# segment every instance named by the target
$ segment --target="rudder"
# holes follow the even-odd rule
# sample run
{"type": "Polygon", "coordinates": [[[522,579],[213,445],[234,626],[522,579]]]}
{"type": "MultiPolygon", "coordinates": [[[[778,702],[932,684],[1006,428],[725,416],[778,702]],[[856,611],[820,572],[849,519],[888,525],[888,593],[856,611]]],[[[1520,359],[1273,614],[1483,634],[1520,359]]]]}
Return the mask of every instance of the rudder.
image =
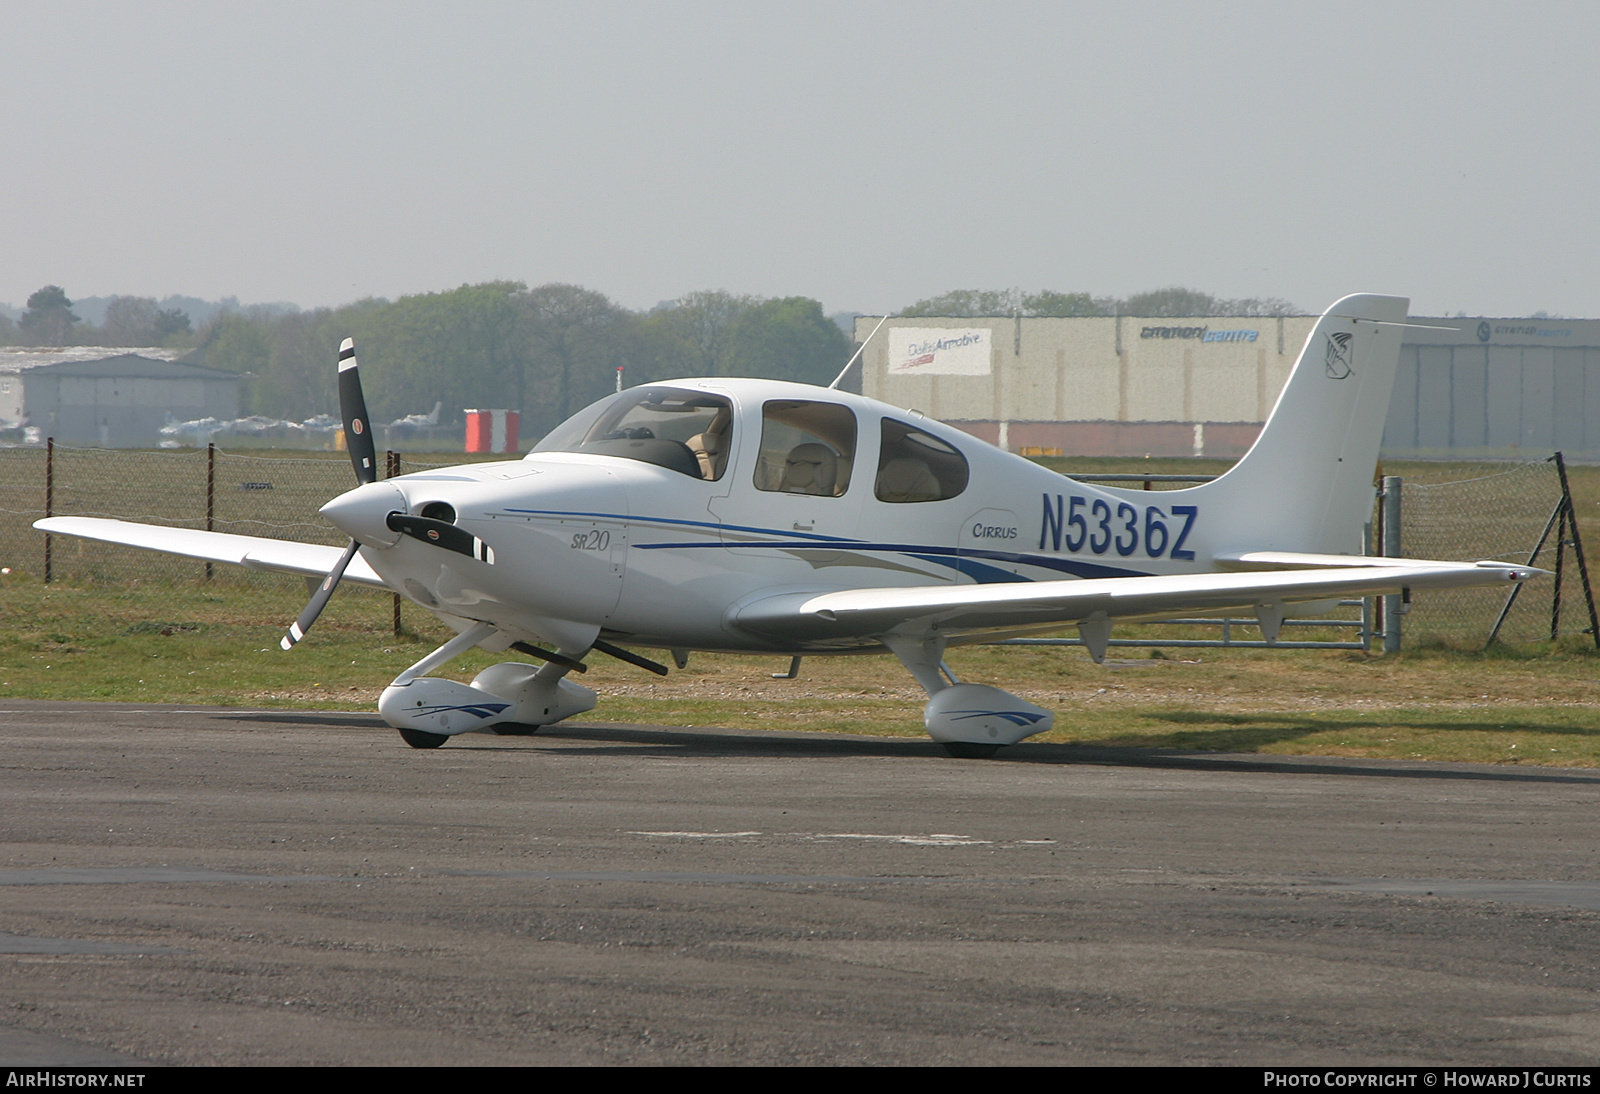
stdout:
{"type": "Polygon", "coordinates": [[[1215,543],[1220,553],[1236,550],[1362,554],[1362,531],[1372,506],[1372,479],[1391,398],[1409,302],[1408,298],[1360,294],[1345,297],[1330,307],[1313,328],[1259,437],[1244,457],[1223,477],[1184,493],[1202,501],[1207,511],[1221,518],[1213,527],[1225,529],[1226,541],[1215,543]]]}

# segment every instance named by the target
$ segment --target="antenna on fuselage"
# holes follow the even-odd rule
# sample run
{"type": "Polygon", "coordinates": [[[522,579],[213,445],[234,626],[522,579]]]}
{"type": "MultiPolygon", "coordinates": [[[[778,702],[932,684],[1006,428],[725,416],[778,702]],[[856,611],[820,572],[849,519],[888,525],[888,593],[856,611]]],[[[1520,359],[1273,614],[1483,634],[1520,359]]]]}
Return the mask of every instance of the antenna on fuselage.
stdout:
{"type": "Polygon", "coordinates": [[[886,314],[874,328],[866,340],[862,342],[850,359],[832,383],[827,386],[829,390],[835,389],[850,369],[860,357],[867,345],[890,316],[886,314]]]}

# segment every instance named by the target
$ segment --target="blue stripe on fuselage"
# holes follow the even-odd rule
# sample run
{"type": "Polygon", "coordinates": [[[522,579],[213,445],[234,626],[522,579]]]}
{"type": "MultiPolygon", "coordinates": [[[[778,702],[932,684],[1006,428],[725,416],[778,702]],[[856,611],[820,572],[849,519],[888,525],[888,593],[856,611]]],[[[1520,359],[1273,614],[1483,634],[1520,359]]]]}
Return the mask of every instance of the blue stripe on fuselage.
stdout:
{"type": "Polygon", "coordinates": [[[647,550],[717,548],[735,550],[743,548],[778,549],[816,549],[825,545],[846,551],[905,554],[926,562],[954,568],[981,583],[1029,582],[1035,579],[983,564],[979,559],[1049,569],[1083,578],[1148,576],[1149,572],[1105,565],[1077,559],[978,549],[963,549],[928,545],[863,541],[849,538],[677,518],[659,518],[595,512],[518,509],[507,508],[504,512],[522,515],[542,515],[566,518],[577,517],[750,533],[783,538],[744,543],[712,541],[631,544],[634,549],[647,550]]]}
{"type": "Polygon", "coordinates": [[[705,521],[699,521],[676,518],[664,518],[622,515],[613,513],[520,509],[508,508],[503,511],[507,513],[542,515],[561,517],[585,517],[623,522],[636,521],[655,524],[751,532],[767,535],[784,535],[817,541],[836,542],[854,542],[842,537],[791,532],[705,521]]]}

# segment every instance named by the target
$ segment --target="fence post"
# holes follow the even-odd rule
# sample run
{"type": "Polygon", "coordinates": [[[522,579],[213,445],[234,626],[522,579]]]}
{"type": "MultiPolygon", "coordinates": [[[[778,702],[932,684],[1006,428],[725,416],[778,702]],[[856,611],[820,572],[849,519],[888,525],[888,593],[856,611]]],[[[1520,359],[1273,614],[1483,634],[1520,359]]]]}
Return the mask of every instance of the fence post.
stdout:
{"type": "MultiPolygon", "coordinates": [[[[1401,505],[1402,477],[1385,475],[1382,479],[1380,514],[1381,551],[1385,557],[1402,557],[1402,514],[1401,505]]],[[[1405,609],[1403,595],[1387,595],[1382,598],[1383,649],[1386,654],[1400,652],[1402,635],[1402,615],[1405,609]]]]}
{"type": "MultiPolygon", "coordinates": [[[[1583,588],[1590,621],[1589,632],[1594,639],[1597,649],[1600,649],[1600,616],[1597,611],[1584,553],[1562,452],[1557,451],[1552,458],[1556,465],[1561,484],[1566,518],[1570,523],[1575,558],[1583,588]]],[[[1556,591],[1559,597],[1559,578],[1556,591]]]]}
{"type": "MultiPolygon", "coordinates": [[[[214,478],[215,448],[214,443],[208,442],[206,468],[206,506],[205,529],[209,532],[214,530],[214,478]]],[[[213,562],[207,561],[204,567],[204,580],[209,583],[213,577],[213,562]]]]}
{"type": "MultiPolygon", "coordinates": [[[[1562,549],[1570,504],[1570,498],[1563,474],[1562,481],[1562,494],[1550,516],[1541,535],[1528,556],[1526,564],[1531,567],[1537,561],[1553,530],[1557,535],[1556,581],[1552,604],[1552,637],[1554,639],[1559,620],[1560,578],[1562,549]]],[[[1496,641],[1499,633],[1523,589],[1523,585],[1518,583],[1513,585],[1485,643],[1485,650],[1496,641]]],[[[1557,461],[1558,471],[1562,466],[1559,452],[1550,459],[1557,461]]]]}
{"type": "MultiPolygon", "coordinates": [[[[54,444],[53,437],[48,437],[47,442],[45,496],[45,514],[47,518],[53,517],[53,460],[54,444]]],[[[47,531],[44,543],[44,583],[48,584],[52,582],[52,537],[47,531]]]]}
{"type": "Polygon", "coordinates": [[[1554,642],[1559,636],[1559,631],[1561,608],[1561,593],[1569,511],[1565,496],[1558,508],[1558,518],[1556,536],[1556,554],[1553,573],[1553,590],[1551,606],[1550,639],[1554,642]]]}

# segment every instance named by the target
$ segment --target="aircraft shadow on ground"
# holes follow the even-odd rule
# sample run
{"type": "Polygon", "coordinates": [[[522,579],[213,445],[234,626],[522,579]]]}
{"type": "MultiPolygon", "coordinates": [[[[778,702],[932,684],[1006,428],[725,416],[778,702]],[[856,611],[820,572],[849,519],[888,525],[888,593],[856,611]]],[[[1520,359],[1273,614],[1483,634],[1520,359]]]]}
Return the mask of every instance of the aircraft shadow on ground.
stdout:
{"type": "Polygon", "coordinates": [[[1355,718],[1321,714],[1228,714],[1208,712],[1159,710],[1141,712],[1148,720],[1196,728],[1165,733],[1139,733],[1101,739],[1098,743],[1116,747],[1175,748],[1250,752],[1269,745],[1289,743],[1320,734],[1339,733],[1370,734],[1388,727],[1406,731],[1511,734],[1521,735],[1542,734],[1577,737],[1592,737],[1597,730],[1577,725],[1510,719],[1485,725],[1459,721],[1418,719],[1400,714],[1355,718]]]}
{"type": "Polygon", "coordinates": [[[329,711],[323,712],[297,711],[286,710],[279,712],[246,712],[219,715],[223,720],[348,728],[363,728],[390,729],[388,725],[376,714],[329,711]]]}
{"type": "MultiPolygon", "coordinates": [[[[423,752],[418,756],[475,751],[527,751],[652,756],[841,758],[845,757],[934,758],[946,763],[975,764],[1085,765],[1169,769],[1509,782],[1574,783],[1600,786],[1600,773],[1545,768],[1442,765],[1430,762],[1249,754],[1251,750],[1341,728],[1371,730],[1371,722],[1288,715],[1225,715],[1200,712],[1160,711],[1147,713],[1154,720],[1198,726],[1232,725],[1239,728],[1223,737],[1213,730],[1205,734],[1206,749],[1195,748],[1198,732],[1077,743],[1027,742],[1005,748],[987,760],[958,760],[947,756],[940,745],[926,738],[748,733],[710,728],[567,723],[542,728],[535,734],[487,738],[477,734],[461,734],[439,753],[423,752]]],[[[380,718],[359,712],[229,712],[218,716],[232,721],[365,729],[390,729],[380,718]]],[[[1494,732],[1585,734],[1584,728],[1532,722],[1508,722],[1494,732]]],[[[1480,728],[1451,722],[1403,721],[1407,728],[1446,731],[1480,728]]]]}
{"type": "Polygon", "coordinates": [[[1262,756],[1134,745],[1027,742],[1005,748],[987,760],[959,760],[948,757],[936,742],[917,738],[806,736],[791,734],[766,734],[695,728],[569,724],[543,728],[535,735],[490,741],[468,734],[445,746],[449,749],[501,750],[512,749],[653,756],[793,757],[798,758],[854,757],[931,758],[954,764],[1094,765],[1170,769],[1510,782],[1573,783],[1600,786],[1600,773],[1550,769],[1445,766],[1433,763],[1293,756],[1262,756]]]}

